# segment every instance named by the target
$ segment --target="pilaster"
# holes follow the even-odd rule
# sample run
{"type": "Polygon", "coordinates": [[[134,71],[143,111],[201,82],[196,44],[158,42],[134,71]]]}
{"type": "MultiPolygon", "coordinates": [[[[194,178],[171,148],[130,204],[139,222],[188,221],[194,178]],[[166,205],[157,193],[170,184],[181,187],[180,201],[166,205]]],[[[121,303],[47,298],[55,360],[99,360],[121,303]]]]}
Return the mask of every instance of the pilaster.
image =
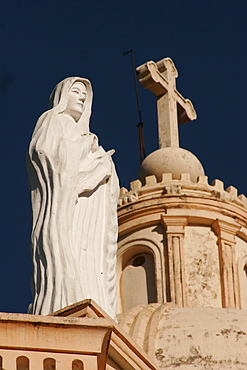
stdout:
{"type": "Polygon", "coordinates": [[[174,302],[176,304],[180,307],[186,307],[185,275],[184,268],[184,229],[188,222],[187,217],[179,216],[161,215],[161,219],[164,226],[166,230],[167,254],[168,261],[167,262],[167,278],[169,287],[167,287],[168,301],[174,302]]]}
{"type": "Polygon", "coordinates": [[[237,271],[235,257],[235,246],[236,242],[235,237],[240,228],[238,225],[217,219],[212,225],[212,228],[215,232],[218,238],[219,258],[221,284],[222,296],[222,308],[240,308],[239,288],[238,284],[237,271]]]}

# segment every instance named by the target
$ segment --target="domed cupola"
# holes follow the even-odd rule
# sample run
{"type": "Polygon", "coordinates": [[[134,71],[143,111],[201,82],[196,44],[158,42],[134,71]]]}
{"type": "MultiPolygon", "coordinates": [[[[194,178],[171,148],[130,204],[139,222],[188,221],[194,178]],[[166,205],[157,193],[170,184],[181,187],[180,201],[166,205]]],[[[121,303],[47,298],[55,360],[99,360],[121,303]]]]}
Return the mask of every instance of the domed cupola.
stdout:
{"type": "Polygon", "coordinates": [[[152,153],[143,161],[139,173],[139,179],[130,183],[130,191],[122,189],[118,208],[119,236],[117,269],[119,289],[119,303],[118,312],[123,313],[134,306],[155,303],[171,303],[181,307],[210,307],[247,308],[247,223],[246,196],[237,194],[237,189],[231,186],[226,189],[221,181],[216,180],[210,185],[200,162],[192,153],[179,147],[178,138],[178,125],[197,118],[191,101],[186,99],[176,90],[175,83],[177,71],[171,59],[166,58],[156,63],[151,61],[137,68],[138,77],[143,87],[149,89],[157,98],[159,136],[159,149],[152,153]]]}
{"type": "Polygon", "coordinates": [[[159,140],[159,149],[152,153],[142,162],[138,179],[130,183],[130,191],[122,187],[118,210],[119,235],[117,265],[118,297],[118,315],[120,324],[155,361],[161,367],[180,367],[184,369],[193,367],[214,369],[227,368],[228,364],[234,364],[234,368],[246,368],[246,356],[243,351],[246,346],[246,327],[241,328],[241,322],[246,319],[246,313],[235,308],[247,309],[247,198],[243,195],[238,195],[237,189],[232,186],[225,189],[222,181],[216,180],[210,185],[200,162],[192,153],[179,147],[178,138],[178,125],[197,118],[192,104],[188,99],[184,99],[176,89],[175,82],[177,71],[171,59],[166,58],[156,63],[148,62],[137,68],[138,76],[143,87],[149,89],[157,97],[159,140]]]}

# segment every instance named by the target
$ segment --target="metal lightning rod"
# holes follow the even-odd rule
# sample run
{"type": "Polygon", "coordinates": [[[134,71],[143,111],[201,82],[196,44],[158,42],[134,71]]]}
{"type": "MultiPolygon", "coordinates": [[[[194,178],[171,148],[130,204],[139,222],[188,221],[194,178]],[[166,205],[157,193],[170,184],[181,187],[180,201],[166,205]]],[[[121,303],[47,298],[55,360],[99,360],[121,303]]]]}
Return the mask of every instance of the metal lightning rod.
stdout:
{"type": "Polygon", "coordinates": [[[139,136],[139,146],[140,158],[140,162],[141,164],[145,157],[144,141],[143,128],[144,123],[142,121],[141,111],[140,106],[140,102],[138,89],[136,72],[135,69],[134,56],[133,49],[129,49],[131,50],[124,52],[124,55],[126,55],[130,54],[131,56],[132,69],[134,81],[135,91],[137,104],[139,119],[139,123],[137,124],[139,136]]]}

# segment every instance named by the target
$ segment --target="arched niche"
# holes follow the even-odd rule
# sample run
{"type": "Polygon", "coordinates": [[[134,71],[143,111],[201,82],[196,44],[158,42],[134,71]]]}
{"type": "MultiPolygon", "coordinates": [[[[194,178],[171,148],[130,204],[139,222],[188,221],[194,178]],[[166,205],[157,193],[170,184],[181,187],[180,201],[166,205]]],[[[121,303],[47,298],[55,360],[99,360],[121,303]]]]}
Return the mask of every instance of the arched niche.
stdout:
{"type": "Polygon", "coordinates": [[[56,363],[55,359],[51,358],[46,358],[45,360],[44,358],[43,365],[43,369],[46,370],[55,370],[56,368],[56,363]]]}
{"type": "Polygon", "coordinates": [[[239,259],[238,264],[238,269],[239,283],[240,297],[240,301],[241,309],[247,309],[247,255],[245,255],[239,259]]]}
{"type": "Polygon", "coordinates": [[[18,358],[17,356],[16,363],[16,369],[19,370],[29,370],[29,359],[25,356],[19,356],[18,358]]]}
{"type": "Polygon", "coordinates": [[[128,309],[139,304],[145,304],[159,302],[163,302],[164,293],[163,290],[163,272],[160,251],[157,245],[153,241],[136,239],[120,246],[118,251],[117,266],[118,287],[119,291],[118,297],[119,299],[119,312],[124,312],[128,309]]]}
{"type": "Polygon", "coordinates": [[[72,366],[72,370],[84,370],[84,366],[82,361],[80,360],[75,359],[74,361],[73,359],[72,366]]]}

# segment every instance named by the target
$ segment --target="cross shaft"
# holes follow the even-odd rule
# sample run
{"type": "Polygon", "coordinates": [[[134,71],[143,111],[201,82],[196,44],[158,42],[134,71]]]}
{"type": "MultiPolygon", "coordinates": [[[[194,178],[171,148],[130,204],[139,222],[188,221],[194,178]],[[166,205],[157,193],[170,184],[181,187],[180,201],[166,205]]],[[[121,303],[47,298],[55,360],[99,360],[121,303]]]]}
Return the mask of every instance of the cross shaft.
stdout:
{"type": "Polygon", "coordinates": [[[185,99],[176,89],[176,80],[178,73],[173,62],[170,58],[166,58],[156,63],[152,61],[146,63],[137,68],[137,72],[139,80],[142,86],[149,89],[157,98],[158,122],[159,144],[159,148],[172,147],[179,147],[178,124],[182,124],[192,120],[196,119],[196,113],[192,103],[189,99],[185,99]]]}

